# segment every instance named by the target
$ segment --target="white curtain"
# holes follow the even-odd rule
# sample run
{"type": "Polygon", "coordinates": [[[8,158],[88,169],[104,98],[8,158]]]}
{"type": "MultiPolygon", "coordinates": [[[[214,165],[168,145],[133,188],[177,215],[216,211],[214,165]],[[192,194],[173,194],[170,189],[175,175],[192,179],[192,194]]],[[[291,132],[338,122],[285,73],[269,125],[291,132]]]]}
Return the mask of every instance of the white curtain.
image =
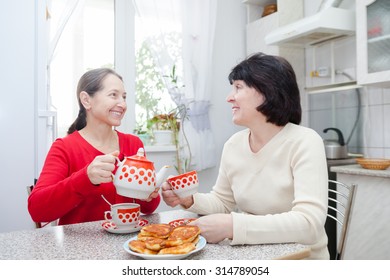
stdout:
{"type": "Polygon", "coordinates": [[[216,165],[215,144],[210,125],[209,118],[209,114],[211,90],[211,82],[212,56],[217,4],[217,0],[194,0],[190,1],[183,1],[182,5],[183,25],[183,59],[184,69],[185,99],[192,100],[189,105],[190,109],[188,113],[190,122],[184,123],[184,125],[190,145],[192,153],[192,164],[196,170],[201,170],[212,167],[216,165]]]}
{"type": "MultiPolygon", "coordinates": [[[[167,88],[174,102],[179,106],[185,106],[188,110],[183,118],[180,138],[181,156],[191,162],[189,169],[202,170],[212,167],[216,165],[215,145],[209,121],[209,113],[211,90],[210,82],[213,44],[217,6],[217,0],[133,0],[139,18],[154,18],[154,33],[157,29],[162,33],[170,31],[161,27],[160,20],[167,21],[177,21],[181,27],[182,41],[182,67],[184,78],[183,83],[185,87],[174,87],[166,77],[167,69],[172,69],[172,65],[177,65],[177,61],[169,54],[170,50],[167,46],[164,51],[153,52],[166,83],[167,88]]],[[[150,48],[157,44],[161,45],[161,41],[150,40],[150,48]]]]}

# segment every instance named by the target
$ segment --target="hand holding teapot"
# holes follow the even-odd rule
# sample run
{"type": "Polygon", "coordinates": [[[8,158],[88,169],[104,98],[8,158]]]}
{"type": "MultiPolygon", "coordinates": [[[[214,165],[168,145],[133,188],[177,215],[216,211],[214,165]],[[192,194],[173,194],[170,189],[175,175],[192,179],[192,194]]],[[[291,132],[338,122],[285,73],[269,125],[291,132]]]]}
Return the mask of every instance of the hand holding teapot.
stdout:
{"type": "Polygon", "coordinates": [[[162,183],[165,176],[166,172],[170,166],[166,165],[162,167],[160,171],[156,174],[153,162],[147,160],[145,156],[144,148],[140,148],[135,156],[127,157],[117,163],[118,168],[116,172],[113,176],[113,182],[116,188],[117,193],[120,195],[133,198],[148,200],[153,198],[153,193],[156,193],[155,198],[158,194],[159,187],[162,183]]]}
{"type": "Polygon", "coordinates": [[[111,182],[112,180],[112,172],[115,168],[116,157],[117,158],[119,154],[119,151],[114,151],[112,153],[95,157],[95,159],[88,165],[87,170],[87,174],[92,184],[97,185],[104,183],[111,182]]]}

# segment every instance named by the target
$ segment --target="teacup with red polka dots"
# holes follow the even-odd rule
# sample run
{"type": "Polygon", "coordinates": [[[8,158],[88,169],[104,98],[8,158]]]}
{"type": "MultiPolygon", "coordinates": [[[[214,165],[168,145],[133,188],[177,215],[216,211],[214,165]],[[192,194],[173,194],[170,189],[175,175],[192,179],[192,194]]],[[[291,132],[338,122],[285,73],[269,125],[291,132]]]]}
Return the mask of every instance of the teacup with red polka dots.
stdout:
{"type": "Polygon", "coordinates": [[[191,195],[197,192],[199,184],[197,172],[195,171],[196,170],[192,171],[175,176],[172,176],[168,177],[167,182],[170,184],[172,191],[180,197],[186,197],[191,195]]]}
{"type": "Polygon", "coordinates": [[[140,205],[136,203],[121,203],[119,204],[113,204],[111,207],[111,211],[106,211],[104,214],[106,220],[111,220],[119,227],[134,226],[138,225],[139,221],[140,211],[140,205]]]}

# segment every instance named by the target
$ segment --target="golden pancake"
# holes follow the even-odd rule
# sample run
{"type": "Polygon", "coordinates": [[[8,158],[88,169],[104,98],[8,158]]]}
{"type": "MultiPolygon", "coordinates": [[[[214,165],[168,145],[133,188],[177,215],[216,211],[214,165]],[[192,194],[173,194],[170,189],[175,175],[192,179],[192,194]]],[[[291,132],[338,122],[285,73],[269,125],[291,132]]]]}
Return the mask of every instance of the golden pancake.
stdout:
{"type": "Polygon", "coordinates": [[[145,236],[161,238],[167,238],[170,234],[173,228],[173,227],[167,224],[149,224],[151,225],[147,225],[141,228],[139,235],[141,236],[145,236]]]}
{"type": "Polygon", "coordinates": [[[128,245],[131,250],[135,252],[141,253],[142,254],[146,254],[153,255],[157,254],[157,252],[146,248],[145,242],[140,240],[131,240],[128,245]]]}
{"type": "Polygon", "coordinates": [[[183,226],[179,226],[173,229],[167,240],[165,244],[167,248],[168,247],[176,246],[194,241],[198,236],[200,233],[200,228],[196,226],[189,225],[185,225],[183,226]]]}
{"type": "Polygon", "coordinates": [[[191,242],[196,245],[199,241],[200,240],[199,235],[191,242]]]}
{"type": "Polygon", "coordinates": [[[159,255],[168,254],[186,254],[194,250],[195,250],[196,246],[192,243],[186,243],[178,246],[165,248],[160,250],[158,253],[159,255]]]}
{"type": "Polygon", "coordinates": [[[165,244],[166,240],[164,239],[153,237],[146,237],[144,241],[146,248],[154,251],[158,251],[165,247],[165,244]]]}

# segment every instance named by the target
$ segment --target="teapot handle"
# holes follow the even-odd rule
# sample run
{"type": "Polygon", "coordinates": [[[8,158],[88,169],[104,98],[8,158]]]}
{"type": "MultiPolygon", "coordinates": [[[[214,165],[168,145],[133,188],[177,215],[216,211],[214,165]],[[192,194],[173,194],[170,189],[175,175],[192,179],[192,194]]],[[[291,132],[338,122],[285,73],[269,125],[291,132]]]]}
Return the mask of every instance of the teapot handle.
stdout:
{"type": "MultiPolygon", "coordinates": [[[[119,157],[115,157],[115,163],[116,167],[120,168],[123,164],[125,162],[126,158],[125,158],[121,161],[119,157]]],[[[112,181],[114,181],[115,177],[115,175],[112,171],[111,173],[112,181]]]]}

